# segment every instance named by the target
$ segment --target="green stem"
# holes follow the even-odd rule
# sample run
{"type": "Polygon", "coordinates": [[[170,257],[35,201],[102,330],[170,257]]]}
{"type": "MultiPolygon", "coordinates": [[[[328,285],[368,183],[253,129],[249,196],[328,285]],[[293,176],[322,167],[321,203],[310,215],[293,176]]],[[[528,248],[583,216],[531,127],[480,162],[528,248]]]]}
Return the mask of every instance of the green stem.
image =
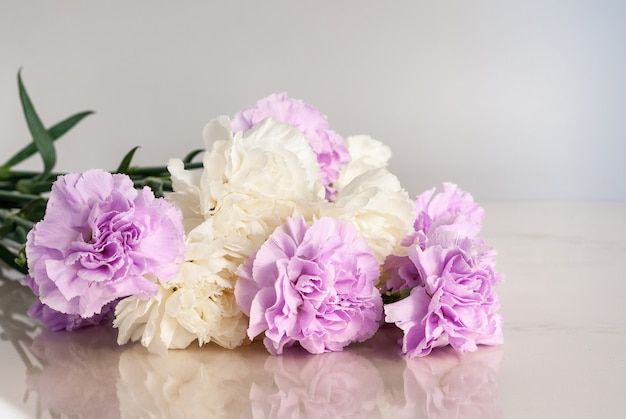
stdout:
{"type": "Polygon", "coordinates": [[[21,217],[16,214],[4,209],[0,209],[0,221],[4,222],[8,221],[12,221],[16,224],[28,230],[32,229],[35,223],[21,217]]]}
{"type": "Polygon", "coordinates": [[[17,190],[27,194],[39,194],[43,192],[50,192],[53,182],[54,181],[48,180],[50,181],[43,180],[33,181],[24,179],[19,181],[16,185],[17,190]]]}
{"type": "MultiPolygon", "coordinates": [[[[42,172],[30,171],[24,171],[2,170],[0,173],[0,180],[15,180],[15,181],[23,179],[31,179],[36,177],[41,176],[42,172]]],[[[50,173],[48,177],[54,179],[59,176],[66,174],[64,173],[50,173]]]]}
{"type": "MultiPolygon", "coordinates": [[[[167,166],[148,166],[144,167],[132,167],[123,173],[130,175],[143,176],[169,176],[167,166]]],[[[41,172],[31,171],[0,170],[0,181],[18,181],[22,179],[31,179],[41,175],[41,172]]],[[[202,168],[204,164],[201,162],[188,162],[184,164],[185,169],[190,170],[202,168]]],[[[55,179],[59,176],[65,175],[66,173],[57,172],[59,173],[51,173],[48,178],[51,179],[55,179]]]]}
{"type": "Polygon", "coordinates": [[[7,191],[14,191],[16,186],[15,187],[15,182],[10,181],[0,180],[0,190],[7,191]]]}
{"type": "Polygon", "coordinates": [[[26,203],[42,197],[32,194],[27,194],[16,192],[9,192],[4,190],[0,190],[0,202],[4,202],[9,203],[11,202],[16,203],[26,203]]]}
{"type": "Polygon", "coordinates": [[[160,177],[147,177],[144,178],[133,180],[134,187],[137,189],[141,189],[145,186],[149,186],[153,189],[157,187],[162,190],[172,192],[172,184],[170,180],[166,178],[160,177]]]}
{"type": "MultiPolygon", "coordinates": [[[[125,173],[131,176],[136,175],[151,176],[162,177],[161,175],[165,176],[169,176],[167,166],[149,166],[145,167],[132,167],[128,169],[125,173]]],[[[186,170],[198,169],[203,167],[203,163],[199,162],[195,162],[191,163],[185,163],[184,166],[186,170]]]]}

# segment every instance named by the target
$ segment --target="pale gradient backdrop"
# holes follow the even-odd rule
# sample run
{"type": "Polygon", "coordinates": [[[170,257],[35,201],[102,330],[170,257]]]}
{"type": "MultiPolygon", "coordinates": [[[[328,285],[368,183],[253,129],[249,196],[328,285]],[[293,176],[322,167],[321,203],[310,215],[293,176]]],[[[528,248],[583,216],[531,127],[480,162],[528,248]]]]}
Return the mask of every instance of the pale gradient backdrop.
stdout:
{"type": "MultiPolygon", "coordinates": [[[[31,97],[47,126],[75,112],[88,109],[97,111],[58,143],[59,170],[78,171],[93,167],[114,169],[128,149],[140,144],[137,163],[157,165],[201,146],[201,131],[206,122],[220,114],[230,115],[269,93],[282,91],[313,104],[328,115],[331,126],[343,136],[365,133],[389,144],[394,154],[390,165],[412,196],[443,181],[453,181],[481,200],[599,200],[626,201],[626,1],[541,0],[519,1],[295,1],[167,2],[143,0],[123,1],[0,1],[0,158],[2,162],[30,139],[18,103],[16,76],[19,67],[31,97]]],[[[23,167],[40,167],[35,159],[23,167]]]]}

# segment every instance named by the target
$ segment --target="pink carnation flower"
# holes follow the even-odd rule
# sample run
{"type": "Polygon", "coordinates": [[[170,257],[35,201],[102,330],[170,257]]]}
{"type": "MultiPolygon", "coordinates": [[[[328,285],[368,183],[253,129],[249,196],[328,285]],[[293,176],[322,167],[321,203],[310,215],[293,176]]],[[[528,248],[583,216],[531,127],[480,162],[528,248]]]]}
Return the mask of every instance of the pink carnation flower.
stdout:
{"type": "Polygon", "coordinates": [[[428,355],[434,347],[450,345],[459,352],[474,351],[478,344],[496,345],[502,342],[502,316],[497,313],[500,303],[493,289],[494,285],[502,280],[502,275],[495,271],[496,252],[476,236],[480,231],[484,211],[469,194],[459,189],[454,184],[444,183],[441,192],[434,194],[434,188],[418,196],[415,203],[416,213],[415,232],[404,240],[403,244],[408,247],[407,256],[393,255],[388,257],[383,266],[385,282],[380,290],[384,293],[400,295],[410,290],[408,297],[385,305],[386,321],[397,325],[405,333],[401,342],[403,352],[412,357],[428,355]]]}
{"type": "Polygon", "coordinates": [[[502,278],[494,269],[495,255],[492,249],[486,247],[481,240],[467,238],[462,239],[452,234],[442,233],[433,236],[427,243],[424,249],[417,245],[412,246],[409,250],[408,260],[413,264],[423,284],[412,289],[408,297],[385,306],[386,321],[397,325],[404,333],[402,340],[402,351],[411,357],[428,355],[434,347],[450,345],[459,352],[474,351],[478,344],[493,345],[502,343],[502,316],[496,312],[501,306],[492,286],[502,278]]]}
{"type": "Polygon", "coordinates": [[[341,350],[352,342],[365,340],[373,336],[379,326],[382,315],[382,299],[374,284],[379,274],[378,264],[371,250],[350,222],[327,217],[322,218],[308,228],[303,217],[289,219],[271,235],[254,256],[241,266],[238,272],[239,278],[235,287],[235,297],[243,312],[250,317],[248,336],[252,339],[265,331],[264,344],[271,354],[281,354],[284,348],[298,343],[310,353],[318,353],[341,350]]]}
{"type": "MultiPolygon", "coordinates": [[[[403,239],[402,244],[407,247],[417,245],[424,249],[429,238],[441,234],[449,234],[462,238],[475,238],[481,230],[484,210],[473,198],[470,194],[459,189],[454,183],[443,183],[441,192],[435,194],[435,188],[426,191],[416,197],[415,202],[416,219],[414,223],[414,232],[403,239]]],[[[382,292],[390,291],[424,285],[415,268],[407,256],[390,255],[385,261],[383,268],[385,275],[385,281],[382,288],[382,292]]]]}
{"type": "Polygon", "coordinates": [[[440,193],[435,194],[435,188],[426,191],[416,197],[415,203],[416,219],[414,225],[415,234],[405,241],[405,245],[416,239],[420,240],[425,235],[433,230],[450,231],[461,236],[474,237],[481,231],[484,210],[473,198],[469,193],[461,190],[454,183],[443,183],[440,193]]]}
{"type": "Polygon", "coordinates": [[[125,175],[108,173],[102,170],[90,170],[82,174],[74,173],[59,177],[52,187],[44,218],[28,234],[26,246],[29,274],[23,281],[39,296],[41,303],[50,309],[34,306],[31,310],[43,321],[59,330],[66,321],[66,328],[75,328],[103,317],[110,308],[108,304],[118,299],[132,295],[149,296],[157,292],[156,278],[166,282],[176,274],[185,249],[181,213],[176,207],[163,199],[156,199],[150,189],[135,190],[131,179],[125,175]]]}
{"type": "Polygon", "coordinates": [[[322,182],[326,189],[326,198],[330,200],[334,199],[336,192],[332,185],[338,178],[341,166],[350,161],[350,155],[342,137],[335,132],[329,129],[327,118],[321,112],[310,105],[299,100],[289,99],[285,93],[273,94],[257,101],[256,105],[246,108],[235,115],[231,122],[233,132],[246,131],[269,117],[278,122],[286,123],[299,129],[307,139],[311,148],[315,152],[321,171],[322,182]]]}

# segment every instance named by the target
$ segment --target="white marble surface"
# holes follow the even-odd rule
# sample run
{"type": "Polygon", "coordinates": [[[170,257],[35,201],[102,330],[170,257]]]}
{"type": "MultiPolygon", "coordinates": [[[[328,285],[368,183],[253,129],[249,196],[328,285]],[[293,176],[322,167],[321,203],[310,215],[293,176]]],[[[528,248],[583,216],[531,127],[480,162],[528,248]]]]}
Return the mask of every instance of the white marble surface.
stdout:
{"type": "Polygon", "coordinates": [[[114,334],[101,327],[80,333],[51,333],[35,327],[24,314],[29,302],[28,294],[11,282],[0,282],[0,417],[172,417],[281,418],[296,411],[301,417],[416,418],[562,418],[623,417],[626,406],[626,273],[626,204],[582,204],[486,203],[484,238],[499,251],[498,268],[507,276],[498,289],[505,317],[505,344],[500,347],[483,347],[473,354],[459,356],[448,350],[440,350],[423,359],[406,360],[396,354],[394,329],[384,329],[372,340],[339,353],[310,356],[294,351],[282,357],[268,356],[260,344],[229,351],[210,345],[199,349],[170,352],[165,358],[147,354],[141,346],[116,347],[114,334]]]}

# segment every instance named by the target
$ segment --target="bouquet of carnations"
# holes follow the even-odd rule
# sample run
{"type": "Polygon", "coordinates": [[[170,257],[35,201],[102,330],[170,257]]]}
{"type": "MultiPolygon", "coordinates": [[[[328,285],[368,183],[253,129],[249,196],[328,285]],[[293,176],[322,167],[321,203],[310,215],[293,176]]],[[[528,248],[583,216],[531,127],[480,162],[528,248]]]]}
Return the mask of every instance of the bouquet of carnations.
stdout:
{"type": "Polygon", "coordinates": [[[387,322],[402,329],[401,351],[411,357],[428,355],[434,347],[450,345],[459,352],[474,351],[479,344],[494,345],[503,342],[500,304],[493,287],[503,278],[495,269],[496,254],[479,236],[484,211],[469,194],[446,182],[439,191],[429,190],[412,200],[386,165],[392,154],[386,145],[363,134],[345,138],[329,128],[327,117],[309,104],[274,93],[231,117],[219,116],[204,127],[204,147],[182,159],[173,158],[163,167],[132,167],[133,148],[114,171],[94,169],[81,173],[52,173],[56,157],[53,142],[90,113],[85,111],[46,129],[41,122],[18,75],[20,97],[33,142],[0,167],[0,255],[7,265],[26,274],[22,281],[39,298],[28,313],[52,330],[72,330],[100,324],[118,329],[118,344],[137,340],[150,351],[158,353],[211,342],[232,349],[261,337],[269,353],[279,354],[295,344],[312,353],[340,351],[351,343],[367,341],[387,322]],[[13,166],[37,152],[43,158],[44,170],[38,173],[15,171],[13,166]]]}

